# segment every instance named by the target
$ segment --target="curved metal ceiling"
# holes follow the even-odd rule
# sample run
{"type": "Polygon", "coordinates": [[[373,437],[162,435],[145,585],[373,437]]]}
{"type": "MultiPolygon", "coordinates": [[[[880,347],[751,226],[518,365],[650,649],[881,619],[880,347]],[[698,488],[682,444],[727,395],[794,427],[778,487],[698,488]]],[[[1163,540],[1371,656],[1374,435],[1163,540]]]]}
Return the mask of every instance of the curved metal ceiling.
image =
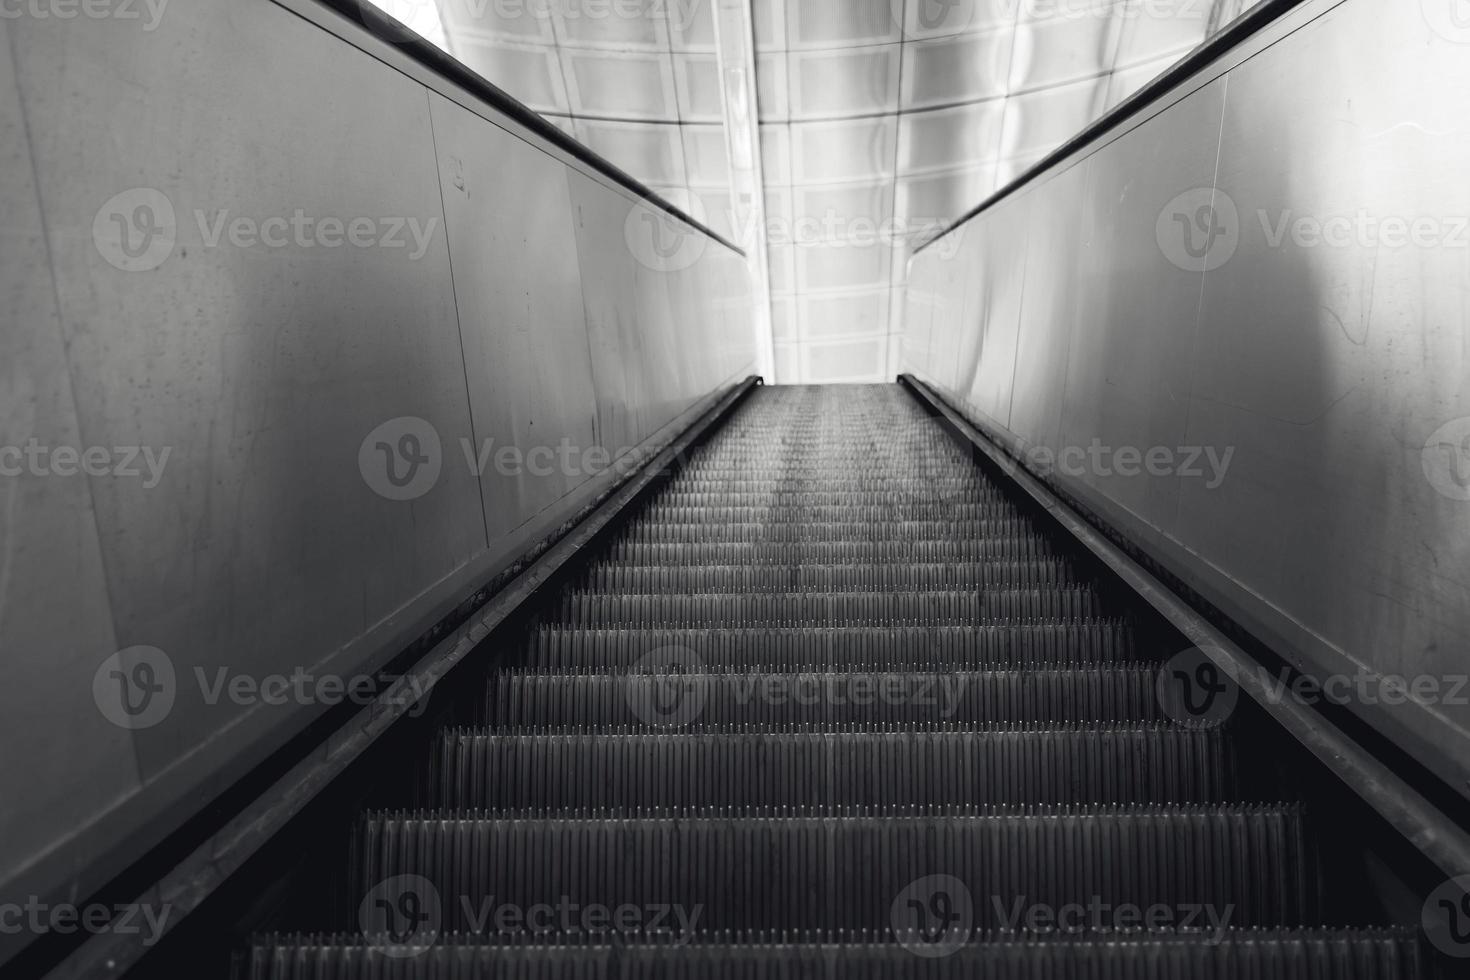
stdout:
{"type": "Polygon", "coordinates": [[[369,0],[408,24],[603,156],[737,241],[749,231],[732,216],[731,172],[715,25],[716,8],[747,6],[752,19],[777,382],[887,380],[895,370],[901,324],[896,296],[912,246],[975,205],[1248,9],[1254,0],[369,0]]]}

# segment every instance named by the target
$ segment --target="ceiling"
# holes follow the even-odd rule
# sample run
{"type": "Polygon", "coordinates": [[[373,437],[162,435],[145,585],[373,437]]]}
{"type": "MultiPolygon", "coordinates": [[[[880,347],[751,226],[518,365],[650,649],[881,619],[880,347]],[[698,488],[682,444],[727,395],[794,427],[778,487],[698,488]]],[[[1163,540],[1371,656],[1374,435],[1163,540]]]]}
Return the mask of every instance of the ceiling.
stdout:
{"type": "MultiPolygon", "coordinates": [[[[1258,1],[1239,0],[749,0],[754,23],[754,48],[776,380],[782,384],[888,380],[894,374],[902,325],[896,300],[912,245],[973,207],[1258,1]]],[[[733,0],[371,0],[593,149],[733,239],[742,238],[733,218],[713,7],[733,0]]]]}

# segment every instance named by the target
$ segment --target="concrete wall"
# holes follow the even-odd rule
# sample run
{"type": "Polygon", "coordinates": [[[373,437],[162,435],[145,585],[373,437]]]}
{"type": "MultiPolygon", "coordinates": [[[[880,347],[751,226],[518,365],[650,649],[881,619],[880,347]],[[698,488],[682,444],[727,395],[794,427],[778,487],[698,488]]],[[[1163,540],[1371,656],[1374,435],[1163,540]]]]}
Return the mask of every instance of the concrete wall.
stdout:
{"type": "Polygon", "coordinates": [[[1470,441],[1470,133],[1463,108],[1470,96],[1470,32],[1452,19],[1450,3],[1320,0],[1303,6],[1192,80],[1181,91],[918,254],[907,302],[907,364],[1058,487],[1127,533],[1167,566],[1313,675],[1349,679],[1346,703],[1465,792],[1470,782],[1470,441]],[[1173,458],[1138,459],[1123,451],[1169,450],[1173,458]],[[1405,698],[1392,677],[1418,684],[1405,698]]]}
{"type": "Polygon", "coordinates": [[[0,476],[0,706],[8,749],[0,755],[0,899],[87,893],[318,713],[333,692],[269,704],[252,689],[276,674],[349,677],[372,671],[424,625],[617,479],[606,457],[690,422],[706,399],[752,371],[756,354],[747,266],[738,254],[649,208],[629,192],[320,7],[309,18],[268,0],[191,0],[167,4],[158,20],[140,3],[141,20],[27,15],[0,21],[0,305],[0,453],[9,475],[0,476]],[[243,676],[243,695],[212,688],[243,676]]]}

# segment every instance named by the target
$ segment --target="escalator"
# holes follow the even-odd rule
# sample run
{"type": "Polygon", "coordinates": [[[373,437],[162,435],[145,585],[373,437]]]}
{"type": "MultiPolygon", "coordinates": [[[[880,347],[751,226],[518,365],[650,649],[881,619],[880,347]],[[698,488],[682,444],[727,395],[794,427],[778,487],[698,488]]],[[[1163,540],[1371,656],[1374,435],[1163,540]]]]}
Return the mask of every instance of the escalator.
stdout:
{"type": "Polygon", "coordinates": [[[1248,704],[1225,717],[1167,693],[1186,643],[969,456],[901,387],[760,388],[526,627],[516,649],[496,658],[466,711],[434,733],[400,799],[378,801],[328,846],[337,876],[303,903],[324,910],[255,937],[237,959],[237,975],[255,980],[511,977],[986,977],[1094,980],[1133,978],[1404,978],[1430,975],[1417,932],[1388,925],[1333,837],[1333,823],[1289,749],[1251,726],[1248,704]]]}

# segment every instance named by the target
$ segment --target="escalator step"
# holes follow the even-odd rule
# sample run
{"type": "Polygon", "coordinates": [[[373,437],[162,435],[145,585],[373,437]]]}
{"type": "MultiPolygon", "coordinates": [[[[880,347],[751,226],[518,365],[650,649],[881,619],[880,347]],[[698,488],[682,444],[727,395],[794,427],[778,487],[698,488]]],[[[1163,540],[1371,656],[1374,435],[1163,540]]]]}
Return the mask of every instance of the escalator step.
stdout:
{"type": "Polygon", "coordinates": [[[406,949],[350,937],[269,936],[256,939],[244,980],[468,980],[487,976],[515,980],[677,980],[694,977],[716,980],[960,980],[983,977],[1001,980],[1410,980],[1424,975],[1425,956],[1415,936],[1406,930],[1323,930],[1301,931],[1229,930],[1197,937],[1129,935],[1066,937],[981,936],[978,942],[939,950],[945,955],[921,955],[893,942],[693,942],[682,944],[602,944],[536,945],[508,942],[487,943],[476,937],[436,936],[432,946],[406,949]]]}
{"type": "Polygon", "coordinates": [[[900,670],[980,670],[990,668],[1039,668],[1073,664],[1114,664],[1136,661],[1164,663],[1177,649],[1142,650],[1131,625],[1117,620],[1072,624],[1027,624],[1008,626],[912,627],[797,626],[759,629],[655,628],[640,630],[624,628],[585,629],[544,626],[531,633],[525,653],[525,667],[543,670],[596,669],[626,671],[658,659],[661,651],[677,651],[686,667],[696,663],[711,671],[900,670]]]}
{"type": "Polygon", "coordinates": [[[1172,803],[1224,802],[1239,793],[1233,760],[1220,734],[1153,726],[1062,730],[1001,730],[958,732],[880,732],[581,735],[495,735],[463,731],[445,733],[439,742],[438,805],[457,810],[632,810],[650,808],[1005,805],[1172,803]]]}
{"type": "Polygon", "coordinates": [[[616,908],[624,905],[699,908],[699,929],[883,929],[890,923],[892,903],[918,880],[937,875],[952,876],[972,890],[975,926],[989,930],[1006,926],[1008,905],[1016,900],[1054,908],[1081,900],[1107,905],[1221,910],[1234,926],[1300,926],[1314,922],[1321,900],[1316,867],[1303,831],[1299,806],[1087,807],[1004,809],[962,816],[908,816],[903,809],[820,816],[748,817],[690,812],[662,816],[561,818],[535,812],[512,818],[429,813],[368,815],[357,828],[358,895],[396,876],[418,876],[437,890],[449,931],[474,931],[474,914],[488,899],[529,905],[570,901],[616,908]]]}
{"type": "Polygon", "coordinates": [[[658,567],[605,563],[594,566],[585,575],[580,587],[587,591],[638,593],[746,593],[765,592],[791,594],[819,592],[954,591],[1078,586],[1079,577],[1069,564],[1058,559],[1026,562],[960,563],[916,563],[871,566],[858,564],[818,565],[735,565],[658,567]]]}
{"type": "Polygon", "coordinates": [[[1032,534],[973,539],[864,541],[852,540],[809,542],[705,541],[661,542],[615,541],[608,548],[606,560],[629,566],[730,565],[900,565],[914,563],[1058,560],[1062,553],[1048,539],[1032,534]]]}
{"type": "Polygon", "coordinates": [[[683,675],[684,690],[698,700],[693,711],[681,711],[677,718],[649,703],[648,675],[609,674],[595,667],[564,673],[498,672],[490,676],[485,719],[499,731],[568,727],[584,730],[677,726],[682,732],[729,725],[827,726],[848,724],[901,725],[918,731],[943,725],[1022,723],[1045,726],[1085,723],[1153,722],[1164,719],[1157,695],[1158,667],[1141,664],[1094,667],[1064,664],[1056,668],[978,672],[933,668],[927,671],[869,672],[848,668],[840,673],[715,673],[683,675]]]}
{"type": "Polygon", "coordinates": [[[742,627],[776,625],[964,625],[968,624],[1096,621],[1103,616],[1103,603],[1093,589],[1076,587],[1052,589],[1002,589],[980,592],[871,593],[779,594],[754,595],[737,593],[718,595],[641,594],[571,591],[565,593],[554,616],[559,622],[594,628],[742,627]]]}

